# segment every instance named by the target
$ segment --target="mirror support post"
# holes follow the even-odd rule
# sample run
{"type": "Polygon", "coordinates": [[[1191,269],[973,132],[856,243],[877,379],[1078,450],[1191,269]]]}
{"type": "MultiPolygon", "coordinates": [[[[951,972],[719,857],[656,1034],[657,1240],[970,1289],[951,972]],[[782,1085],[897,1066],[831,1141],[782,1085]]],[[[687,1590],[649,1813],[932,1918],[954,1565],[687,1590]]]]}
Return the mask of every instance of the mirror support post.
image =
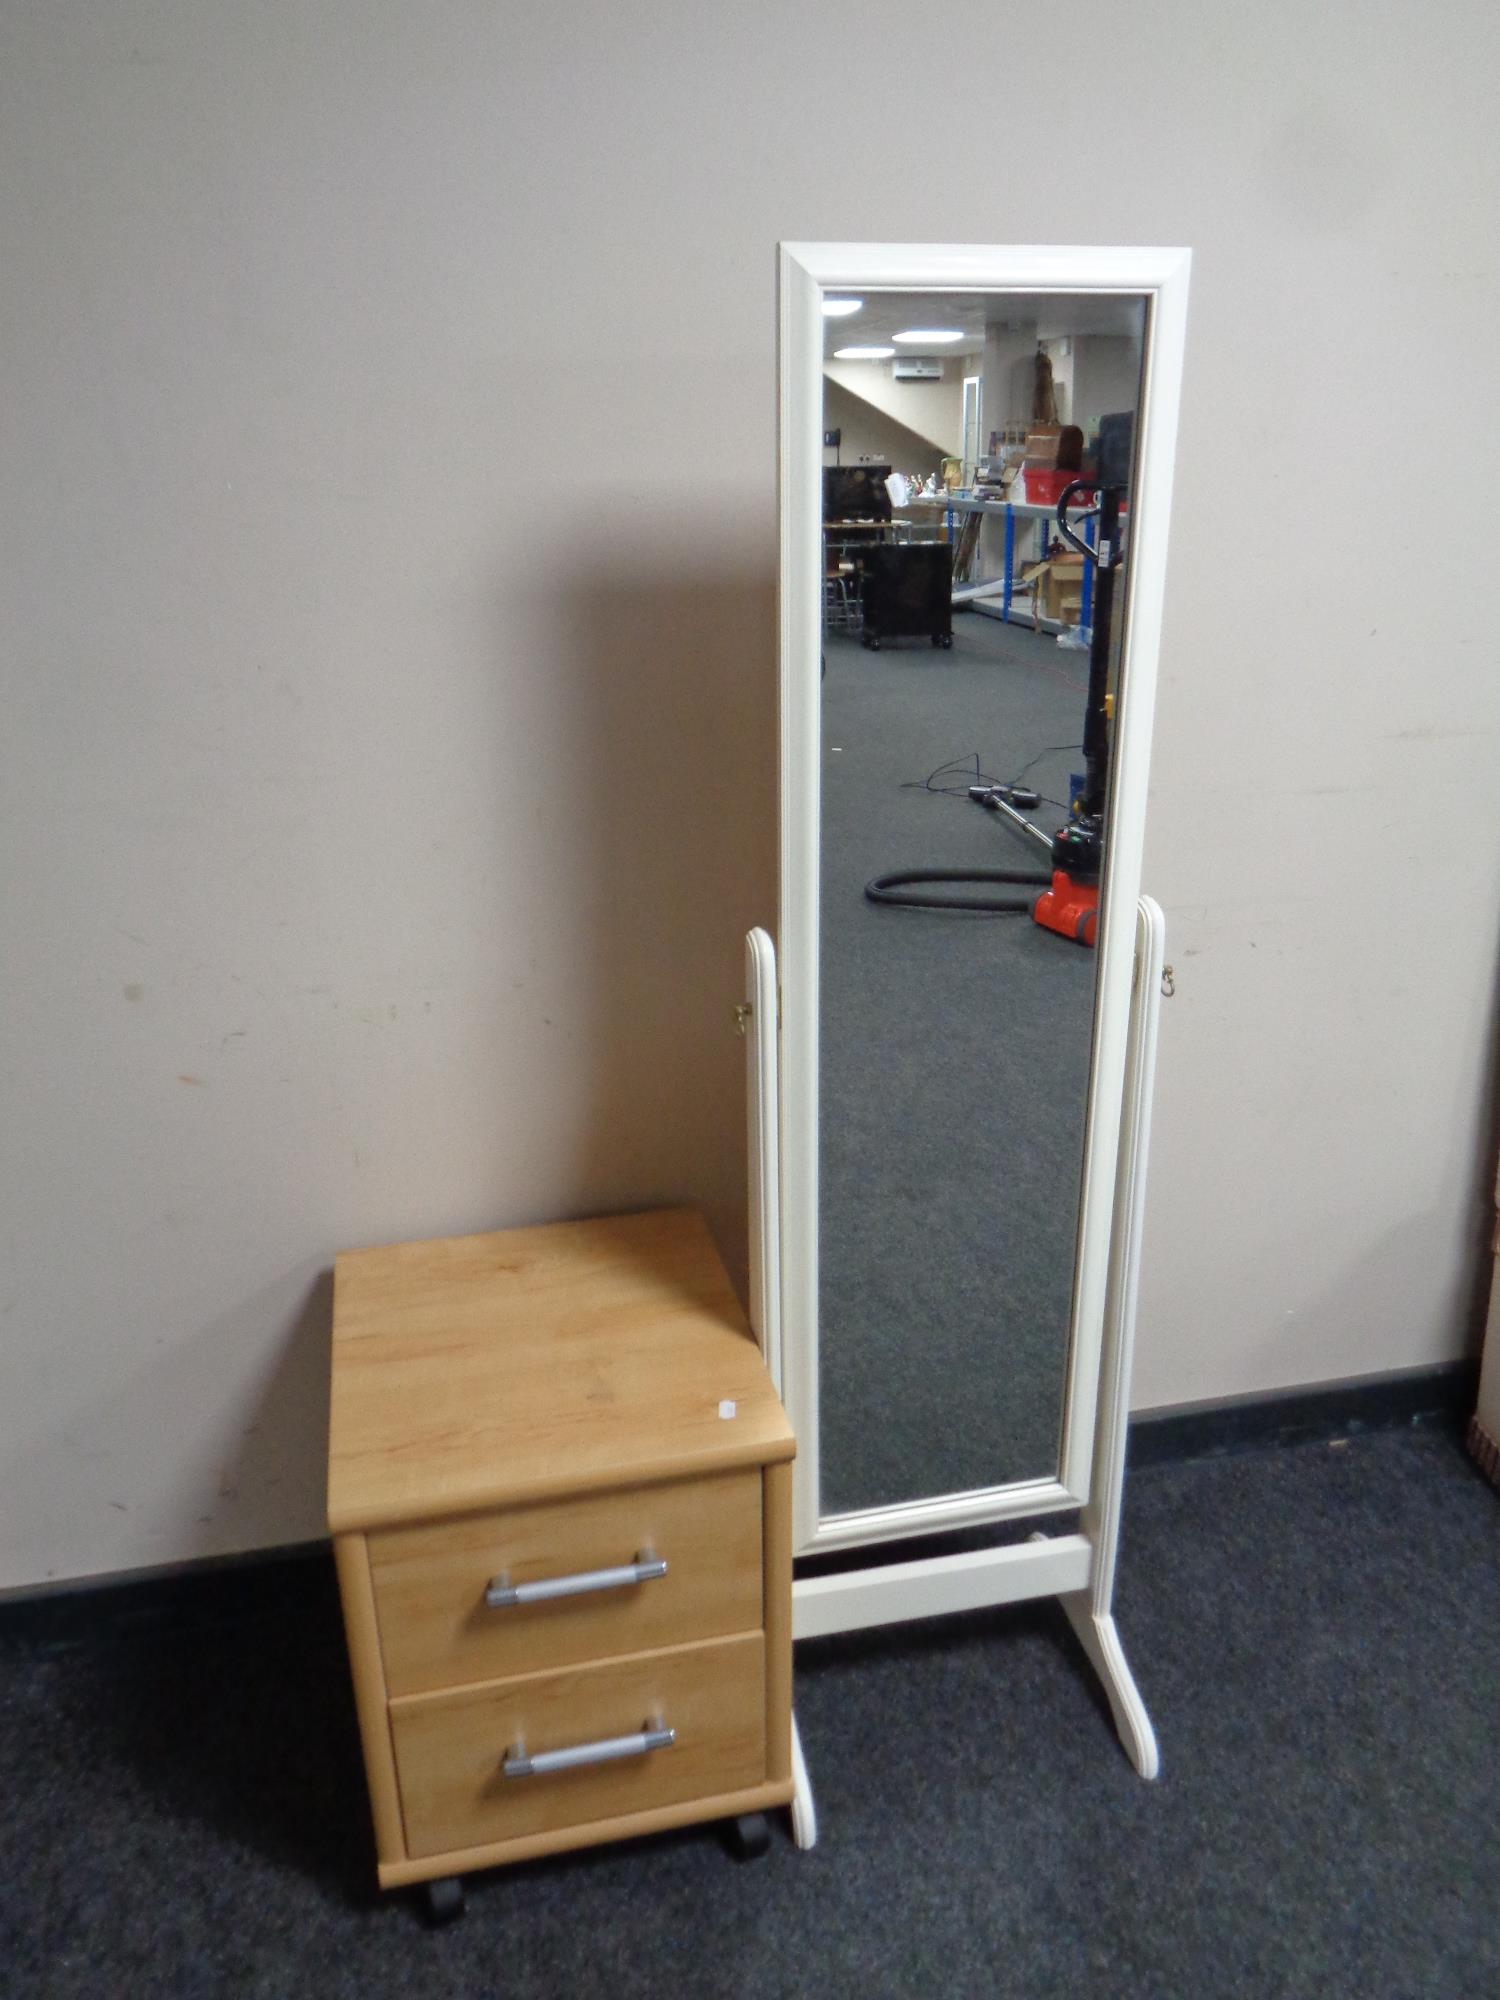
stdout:
{"type": "Polygon", "coordinates": [[[777,989],[775,947],[766,931],[758,927],[746,934],[746,995],[735,1015],[746,1040],[750,1322],[778,1395],[783,1395],[780,1278],[779,1158],[777,1034],[777,989]]]}
{"type": "Polygon", "coordinates": [[[1063,1594],[1061,1601],[1075,1633],[1105,1687],[1122,1744],[1141,1777],[1155,1778],[1160,1762],[1154,1730],[1124,1654],[1113,1615],[1113,1587],[1121,1517],[1136,1307],[1160,998],[1165,956],[1164,918],[1154,899],[1141,897],[1137,912],[1135,966],[1127,1050],[1126,1088],[1115,1196],[1116,1230],[1111,1255],[1095,1451],[1095,1477],[1089,1502],[1081,1513],[1079,1528],[1093,1545],[1092,1575],[1087,1589],[1063,1594]]]}
{"type": "MultiPolygon", "coordinates": [[[[750,1306],[749,1321],[779,1395],[782,1391],[779,1146],[778,995],[775,948],[769,934],[758,926],[746,935],[746,996],[735,1013],[746,1041],[750,1306]]],[[[816,1809],[794,1709],[791,1728],[793,1791],[791,1818],[793,1837],[798,1849],[812,1849],[817,1839],[816,1809]]]]}

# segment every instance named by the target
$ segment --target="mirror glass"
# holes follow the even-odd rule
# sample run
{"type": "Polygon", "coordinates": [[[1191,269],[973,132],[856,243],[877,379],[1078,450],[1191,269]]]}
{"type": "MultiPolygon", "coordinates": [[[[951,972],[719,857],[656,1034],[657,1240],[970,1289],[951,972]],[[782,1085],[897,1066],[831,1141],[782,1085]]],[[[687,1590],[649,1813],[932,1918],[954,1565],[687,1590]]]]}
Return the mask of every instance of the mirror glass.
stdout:
{"type": "Polygon", "coordinates": [[[819,1397],[821,1512],[825,1516],[1056,1475],[1067,1370],[1095,994],[1095,934],[1128,569],[1130,505],[1147,302],[1119,294],[824,292],[819,1082],[819,1397]]]}

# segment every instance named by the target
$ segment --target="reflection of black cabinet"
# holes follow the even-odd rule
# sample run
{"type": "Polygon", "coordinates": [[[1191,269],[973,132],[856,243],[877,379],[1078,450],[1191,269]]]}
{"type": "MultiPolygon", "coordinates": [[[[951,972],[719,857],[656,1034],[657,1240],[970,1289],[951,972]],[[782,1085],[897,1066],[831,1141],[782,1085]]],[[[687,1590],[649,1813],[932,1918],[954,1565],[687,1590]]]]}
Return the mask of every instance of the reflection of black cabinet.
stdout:
{"type": "Polygon", "coordinates": [[[876,649],[885,638],[927,637],[933,645],[952,646],[952,548],[946,543],[906,543],[874,546],[863,558],[863,644],[876,649]]]}

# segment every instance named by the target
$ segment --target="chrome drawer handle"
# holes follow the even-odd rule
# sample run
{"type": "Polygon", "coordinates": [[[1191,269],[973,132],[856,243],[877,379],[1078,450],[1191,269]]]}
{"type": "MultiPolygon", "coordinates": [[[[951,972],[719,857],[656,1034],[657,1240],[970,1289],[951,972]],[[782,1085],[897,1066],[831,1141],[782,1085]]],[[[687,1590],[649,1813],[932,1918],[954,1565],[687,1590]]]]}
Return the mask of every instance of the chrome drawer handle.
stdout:
{"type": "Polygon", "coordinates": [[[674,1745],[676,1737],[675,1728],[668,1726],[646,1726],[636,1733],[531,1755],[527,1754],[523,1742],[518,1742],[507,1752],[502,1765],[502,1774],[507,1780],[543,1775],[640,1756],[674,1745]]]}
{"type": "Polygon", "coordinates": [[[633,1563],[515,1585],[510,1584],[508,1572],[502,1572],[490,1581],[485,1591],[485,1604],[491,1608],[504,1608],[550,1601],[597,1591],[624,1588],[665,1577],[669,1565],[648,1547],[641,1550],[633,1563]]]}

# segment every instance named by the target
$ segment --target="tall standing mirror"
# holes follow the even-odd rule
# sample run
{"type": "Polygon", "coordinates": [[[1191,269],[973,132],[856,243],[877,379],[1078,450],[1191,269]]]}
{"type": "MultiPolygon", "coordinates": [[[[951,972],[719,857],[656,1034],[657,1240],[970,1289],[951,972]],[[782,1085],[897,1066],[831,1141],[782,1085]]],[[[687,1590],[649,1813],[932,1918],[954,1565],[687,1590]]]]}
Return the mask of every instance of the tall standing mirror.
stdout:
{"type": "Polygon", "coordinates": [[[1117,1185],[1144,803],[1186,267],[1186,252],[792,245],[782,248],[782,813],[779,1299],[788,1405],[799,1433],[797,1539],[805,1552],[1086,1505],[1091,1495],[1117,1185]]]}

